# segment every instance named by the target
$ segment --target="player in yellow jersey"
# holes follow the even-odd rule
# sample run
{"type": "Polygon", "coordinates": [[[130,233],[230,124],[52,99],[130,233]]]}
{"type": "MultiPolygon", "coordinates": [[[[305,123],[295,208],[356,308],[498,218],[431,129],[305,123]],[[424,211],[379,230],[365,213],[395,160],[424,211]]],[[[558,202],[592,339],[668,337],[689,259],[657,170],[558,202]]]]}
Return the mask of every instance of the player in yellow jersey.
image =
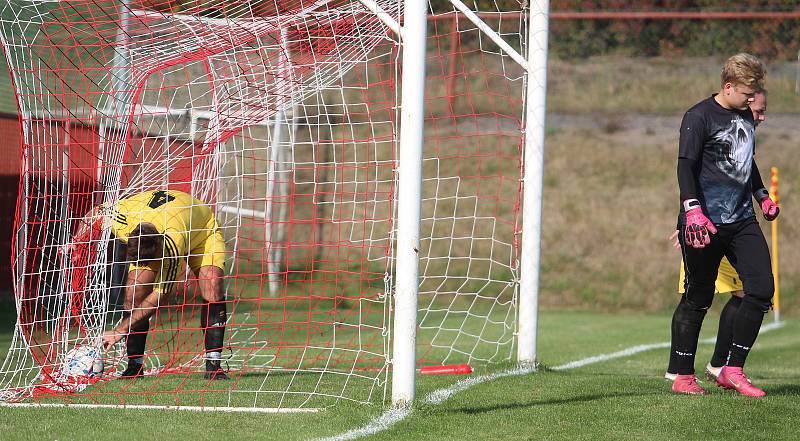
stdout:
{"type": "Polygon", "coordinates": [[[205,335],[206,379],[228,379],[220,364],[227,315],[223,283],[225,252],[224,240],[211,209],[203,202],[183,192],[172,190],[155,190],[144,192],[122,199],[113,207],[98,206],[85,216],[72,243],[80,243],[82,237],[102,223],[110,224],[113,235],[127,246],[126,259],[130,266],[126,285],[123,318],[113,329],[105,332],[102,338],[103,345],[106,349],[126,337],[128,368],[121,374],[121,378],[135,378],[143,375],[143,359],[150,318],[155,312],[162,299],[172,292],[184,259],[197,277],[202,298],[205,302],[201,316],[201,325],[205,335]]]}
{"type": "MultiPolygon", "coordinates": [[[[744,295],[744,290],[742,280],[727,258],[723,257],[720,264],[715,285],[715,294],[731,294],[731,297],[721,311],[718,330],[714,352],[710,361],[706,366],[705,373],[709,380],[715,381],[726,362],[732,341],[734,320],[744,295]]],[[[756,92],[754,99],[749,105],[754,121],[755,126],[766,120],[767,100],[767,91],[763,89],[756,92]]],[[[671,355],[665,378],[669,380],[674,380],[677,374],[674,357],[671,355]]],[[[685,292],[685,280],[684,263],[681,259],[678,292],[682,296],[685,292]]],[[[680,245],[677,239],[678,231],[677,229],[670,238],[675,248],[680,250],[680,245]]]]}

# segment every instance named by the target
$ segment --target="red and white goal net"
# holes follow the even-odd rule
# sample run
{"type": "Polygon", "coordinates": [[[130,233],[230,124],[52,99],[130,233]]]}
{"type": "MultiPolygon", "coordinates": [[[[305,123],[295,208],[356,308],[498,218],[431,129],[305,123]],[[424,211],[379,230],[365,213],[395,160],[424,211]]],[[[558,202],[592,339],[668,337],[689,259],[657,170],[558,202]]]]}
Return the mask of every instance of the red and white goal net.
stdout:
{"type": "MultiPolygon", "coordinates": [[[[391,22],[403,24],[403,2],[388,0],[189,1],[167,0],[7,0],[0,10],[2,42],[15,89],[22,131],[20,195],[15,221],[13,262],[17,320],[13,341],[0,370],[0,399],[8,401],[243,408],[293,408],[325,406],[339,401],[378,402],[385,400],[391,368],[391,331],[398,182],[401,38],[391,29],[391,22]],[[228,315],[222,360],[231,380],[214,382],[203,377],[204,345],[197,277],[184,265],[172,293],[164,298],[151,320],[145,355],[145,377],[134,380],[116,379],[127,363],[122,343],[101,355],[106,369],[99,375],[78,375],[66,368],[78,347],[95,345],[100,335],[120,320],[124,311],[111,232],[100,225],[78,258],[67,252],[79,220],[95,205],[112,205],[132,194],[156,189],[185,191],[212,206],[226,242],[225,289],[228,315]]],[[[417,351],[418,366],[463,363],[477,365],[512,362],[515,348],[525,71],[464,15],[435,3],[428,24],[417,351]]],[[[526,22],[519,3],[511,1],[477,13],[487,27],[524,54],[526,22]]]]}

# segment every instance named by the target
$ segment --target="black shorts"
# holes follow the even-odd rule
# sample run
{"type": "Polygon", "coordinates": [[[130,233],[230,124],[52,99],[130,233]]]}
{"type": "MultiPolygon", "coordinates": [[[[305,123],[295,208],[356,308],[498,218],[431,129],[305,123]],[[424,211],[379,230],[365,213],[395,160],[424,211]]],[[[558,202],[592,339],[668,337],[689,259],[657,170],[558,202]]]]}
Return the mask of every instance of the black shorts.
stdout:
{"type": "Polygon", "coordinates": [[[679,225],[681,233],[679,237],[683,255],[686,275],[685,284],[687,300],[700,305],[710,305],[713,299],[715,282],[720,262],[723,256],[727,257],[742,279],[745,295],[763,306],[765,312],[769,309],[774,291],[774,284],[769,250],[761,228],[754,217],[733,223],[716,225],[717,233],[711,235],[711,243],[704,248],[697,249],[685,244],[685,225],[679,225]]]}

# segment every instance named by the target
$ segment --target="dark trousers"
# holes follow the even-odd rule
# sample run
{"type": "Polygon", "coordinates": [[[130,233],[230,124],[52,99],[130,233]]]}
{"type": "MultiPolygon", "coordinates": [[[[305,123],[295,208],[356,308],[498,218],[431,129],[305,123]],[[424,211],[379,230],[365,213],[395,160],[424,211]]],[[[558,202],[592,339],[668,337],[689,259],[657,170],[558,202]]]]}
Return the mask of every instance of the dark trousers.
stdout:
{"type": "Polygon", "coordinates": [[[686,275],[685,292],[673,315],[671,356],[677,360],[677,373],[682,374],[694,374],[694,361],[700,331],[704,317],[713,300],[718,269],[722,257],[726,256],[739,275],[743,283],[745,296],[734,320],[733,340],[727,365],[742,366],[757,336],[764,314],[771,308],[774,286],[769,250],[762,232],[754,217],[734,223],[716,225],[718,232],[711,236],[711,243],[702,249],[696,249],[685,244],[684,237],[685,226],[681,226],[679,237],[683,254],[686,275]]]}

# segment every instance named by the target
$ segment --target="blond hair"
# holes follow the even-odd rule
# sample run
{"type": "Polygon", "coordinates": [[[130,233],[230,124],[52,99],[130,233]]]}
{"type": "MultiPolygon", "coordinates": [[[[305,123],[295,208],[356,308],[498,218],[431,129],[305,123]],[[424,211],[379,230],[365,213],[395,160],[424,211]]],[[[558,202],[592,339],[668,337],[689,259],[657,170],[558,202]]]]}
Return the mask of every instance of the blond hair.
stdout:
{"type": "Polygon", "coordinates": [[[735,85],[741,85],[751,87],[755,89],[763,89],[763,81],[766,74],[766,70],[764,64],[756,57],[747,53],[739,53],[729,58],[725,63],[722,69],[721,76],[721,82],[723,86],[727,83],[731,83],[735,85]]]}

